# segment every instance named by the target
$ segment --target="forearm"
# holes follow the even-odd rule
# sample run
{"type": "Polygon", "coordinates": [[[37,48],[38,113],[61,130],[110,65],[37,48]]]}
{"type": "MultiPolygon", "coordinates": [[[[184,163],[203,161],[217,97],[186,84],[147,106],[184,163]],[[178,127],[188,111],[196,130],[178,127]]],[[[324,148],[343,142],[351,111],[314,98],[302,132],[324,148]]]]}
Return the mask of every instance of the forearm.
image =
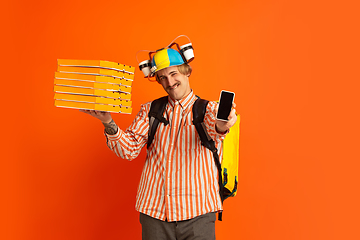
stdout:
{"type": "Polygon", "coordinates": [[[120,128],[110,119],[107,123],[103,123],[105,127],[105,133],[107,140],[107,144],[110,149],[118,156],[124,159],[132,160],[137,157],[140,152],[142,147],[146,144],[147,140],[148,128],[148,111],[150,104],[145,105],[147,106],[142,106],[141,109],[135,118],[133,122],[125,132],[120,128]]]}
{"type": "Polygon", "coordinates": [[[113,119],[109,119],[111,120],[108,122],[102,122],[105,128],[105,132],[107,136],[107,143],[109,148],[119,157],[130,160],[134,159],[138,154],[136,150],[133,148],[129,146],[133,145],[132,141],[130,136],[129,136],[123,132],[119,132],[119,128],[113,119]],[[128,150],[131,149],[130,151],[128,150]]]}
{"type": "Polygon", "coordinates": [[[217,122],[216,117],[216,103],[210,101],[207,107],[207,113],[205,114],[204,121],[205,125],[207,129],[208,133],[213,140],[220,139],[218,140],[223,140],[227,132],[228,131],[218,127],[216,123],[217,122]]]}
{"type": "Polygon", "coordinates": [[[102,122],[105,128],[105,132],[110,135],[115,135],[118,131],[118,127],[112,118],[111,121],[107,123],[106,122],[102,122]]]}
{"type": "Polygon", "coordinates": [[[133,132],[128,130],[124,131],[119,128],[115,134],[111,135],[106,132],[105,131],[105,135],[107,139],[107,144],[108,146],[118,157],[129,160],[132,160],[138,156],[142,148],[146,142],[146,139],[144,139],[144,136],[140,136],[133,132]]]}
{"type": "Polygon", "coordinates": [[[222,129],[219,127],[218,126],[215,122],[215,129],[218,134],[223,134],[228,133],[226,132],[230,129],[222,129]]]}

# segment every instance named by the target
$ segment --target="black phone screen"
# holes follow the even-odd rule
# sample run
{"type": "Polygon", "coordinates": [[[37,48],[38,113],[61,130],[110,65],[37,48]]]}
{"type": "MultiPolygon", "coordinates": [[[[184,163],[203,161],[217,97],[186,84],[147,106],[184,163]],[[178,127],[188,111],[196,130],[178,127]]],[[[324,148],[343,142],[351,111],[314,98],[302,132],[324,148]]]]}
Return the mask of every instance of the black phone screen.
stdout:
{"type": "Polygon", "coordinates": [[[230,114],[235,93],[224,91],[222,91],[220,97],[219,106],[217,115],[217,119],[228,121],[228,117],[230,114]]]}

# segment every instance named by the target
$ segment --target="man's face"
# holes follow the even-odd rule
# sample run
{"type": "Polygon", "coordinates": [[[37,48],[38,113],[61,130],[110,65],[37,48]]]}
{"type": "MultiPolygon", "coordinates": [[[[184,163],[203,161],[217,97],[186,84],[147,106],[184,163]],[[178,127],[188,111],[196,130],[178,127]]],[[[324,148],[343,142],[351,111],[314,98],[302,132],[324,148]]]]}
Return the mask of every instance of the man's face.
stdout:
{"type": "Polygon", "coordinates": [[[189,83],[189,76],[184,75],[178,71],[178,70],[177,66],[173,66],[161,70],[157,72],[158,77],[159,81],[158,81],[171,98],[175,100],[180,100],[188,95],[191,91],[191,89],[189,83]]]}

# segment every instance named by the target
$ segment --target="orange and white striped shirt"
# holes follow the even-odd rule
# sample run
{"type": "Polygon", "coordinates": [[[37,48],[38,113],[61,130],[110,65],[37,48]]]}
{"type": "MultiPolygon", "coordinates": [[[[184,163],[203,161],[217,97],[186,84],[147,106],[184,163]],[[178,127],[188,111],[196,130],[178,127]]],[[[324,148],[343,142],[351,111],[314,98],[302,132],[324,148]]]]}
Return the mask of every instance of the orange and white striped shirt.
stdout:
{"type": "MultiPolygon", "coordinates": [[[[201,141],[192,122],[192,108],[197,96],[193,92],[178,102],[169,97],[164,116],[170,123],[166,125],[159,123],[153,142],[148,149],[146,158],[137,193],[136,210],[147,215],[161,220],[178,221],[190,219],[203,214],[223,210],[218,190],[218,172],[211,151],[201,145],[201,141]]],[[[147,143],[149,126],[148,114],[151,106],[151,102],[143,105],[132,123],[126,131],[119,130],[115,135],[106,135],[109,148],[118,156],[124,159],[132,160],[137,157],[143,146],[147,143]]],[[[209,102],[204,119],[205,126],[209,134],[215,142],[218,150],[221,150],[222,141],[225,135],[217,133],[215,129],[215,102],[209,102]]]]}

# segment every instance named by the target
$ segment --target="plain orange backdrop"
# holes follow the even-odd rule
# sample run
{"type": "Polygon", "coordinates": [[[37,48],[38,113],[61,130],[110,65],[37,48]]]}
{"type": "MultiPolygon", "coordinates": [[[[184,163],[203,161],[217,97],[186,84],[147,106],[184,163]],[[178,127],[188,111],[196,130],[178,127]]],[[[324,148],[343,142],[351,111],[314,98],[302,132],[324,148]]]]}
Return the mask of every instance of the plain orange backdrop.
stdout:
{"type": "MultiPolygon", "coordinates": [[[[355,2],[263,0],[195,1],[95,1],[91,0],[35,1],[14,0],[2,2],[1,10],[1,160],[0,181],[1,186],[0,239],[22,239],[50,240],[60,239],[141,239],[141,227],[134,207],[137,187],[145,155],[144,151],[133,163],[117,158],[106,146],[101,123],[78,111],[54,107],[53,94],[53,79],[58,59],[106,60],[137,66],[135,55],[140,49],[155,50],[165,46],[178,35],[185,34],[191,38],[195,53],[191,85],[196,94],[206,99],[217,100],[222,89],[235,91],[237,110],[241,115],[241,131],[239,183],[238,197],[225,201],[224,221],[216,223],[217,239],[270,240],[360,239],[359,226],[359,110],[359,35],[358,7],[355,2]]],[[[115,120],[123,130],[129,125],[142,104],[165,94],[160,85],[148,82],[137,69],[133,89],[133,115],[113,114],[115,120]]]]}

